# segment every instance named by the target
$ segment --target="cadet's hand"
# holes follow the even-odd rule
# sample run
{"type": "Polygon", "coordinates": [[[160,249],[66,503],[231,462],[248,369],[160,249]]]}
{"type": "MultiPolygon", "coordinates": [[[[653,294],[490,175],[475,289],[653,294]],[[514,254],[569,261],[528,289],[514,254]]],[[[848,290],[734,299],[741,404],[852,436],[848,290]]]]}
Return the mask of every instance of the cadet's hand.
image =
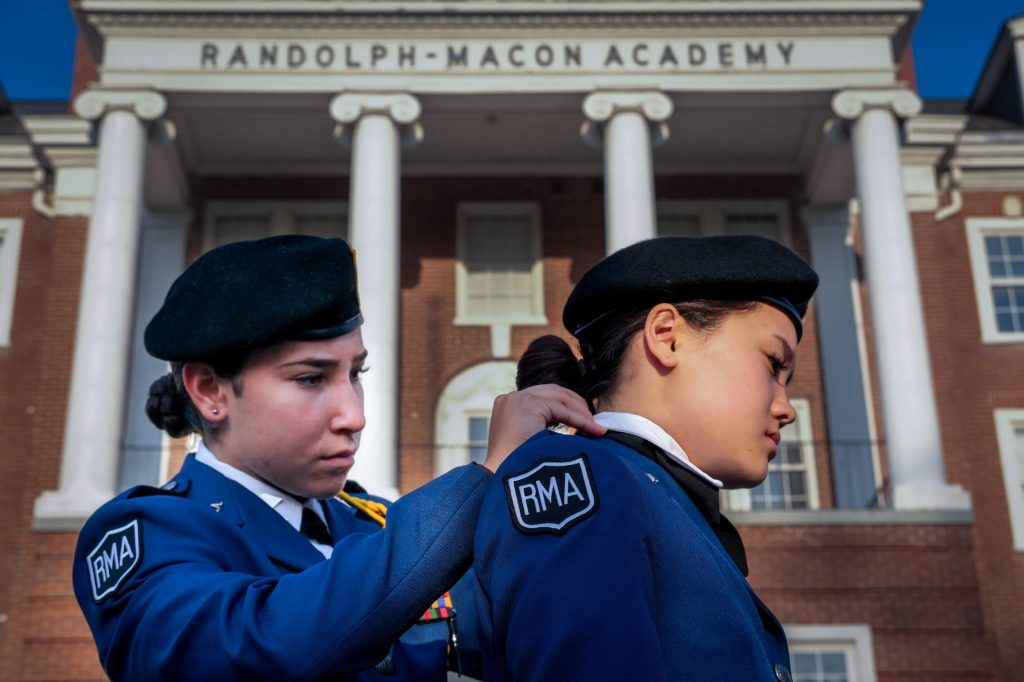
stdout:
{"type": "Polygon", "coordinates": [[[482,465],[494,472],[512,451],[532,436],[553,423],[561,423],[575,428],[586,435],[601,436],[607,430],[595,422],[585,400],[574,391],[552,384],[545,384],[498,396],[494,401],[488,439],[488,454],[482,465]]]}

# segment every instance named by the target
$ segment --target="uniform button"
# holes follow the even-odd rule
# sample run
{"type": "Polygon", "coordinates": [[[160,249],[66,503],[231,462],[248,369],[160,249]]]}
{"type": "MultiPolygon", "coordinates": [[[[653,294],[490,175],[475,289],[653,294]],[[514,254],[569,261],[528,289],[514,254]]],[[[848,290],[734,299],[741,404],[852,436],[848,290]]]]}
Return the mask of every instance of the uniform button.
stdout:
{"type": "Polygon", "coordinates": [[[775,666],[775,676],[779,682],[793,682],[792,676],[788,668],[784,665],[778,662],[775,666]]]}

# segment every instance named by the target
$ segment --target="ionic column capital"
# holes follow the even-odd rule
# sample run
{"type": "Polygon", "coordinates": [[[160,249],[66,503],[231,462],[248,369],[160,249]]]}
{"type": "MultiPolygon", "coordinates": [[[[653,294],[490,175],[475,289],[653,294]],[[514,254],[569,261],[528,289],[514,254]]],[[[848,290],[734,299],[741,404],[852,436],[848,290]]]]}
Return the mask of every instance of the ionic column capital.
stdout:
{"type": "Polygon", "coordinates": [[[108,88],[91,88],[78,96],[74,101],[73,108],[76,114],[86,120],[97,121],[112,110],[128,111],[144,121],[155,121],[163,116],[167,109],[167,99],[157,91],[145,89],[124,90],[108,88]]]}
{"type": "Polygon", "coordinates": [[[618,113],[625,111],[633,111],[641,114],[651,122],[658,123],[666,121],[673,114],[673,105],[671,99],[659,91],[597,91],[584,98],[583,107],[584,114],[589,120],[600,123],[605,122],[618,113]]]}
{"type": "Polygon", "coordinates": [[[652,144],[657,145],[668,139],[669,131],[666,121],[673,113],[674,107],[670,98],[660,91],[599,91],[592,93],[585,98],[582,106],[586,119],[581,126],[580,133],[586,143],[599,147],[603,141],[603,128],[616,114],[627,113],[639,114],[644,117],[650,126],[652,144]]]}
{"type": "Polygon", "coordinates": [[[422,110],[418,98],[407,93],[342,93],[333,98],[330,105],[330,113],[337,122],[350,125],[364,115],[374,113],[387,115],[400,125],[408,125],[418,120],[422,110]]]}
{"type": "Polygon", "coordinates": [[[869,109],[887,109],[899,118],[907,118],[922,112],[922,102],[919,96],[911,90],[904,88],[888,88],[886,89],[849,89],[840,91],[835,94],[831,103],[834,113],[842,119],[851,120],[856,119],[869,109]]]}
{"type": "Polygon", "coordinates": [[[357,121],[366,115],[375,114],[387,116],[401,129],[403,146],[413,146],[423,139],[423,128],[418,122],[422,109],[419,99],[411,94],[400,93],[342,93],[335,96],[332,100],[329,108],[331,116],[337,123],[334,135],[341,144],[351,143],[352,128],[357,121]]]}

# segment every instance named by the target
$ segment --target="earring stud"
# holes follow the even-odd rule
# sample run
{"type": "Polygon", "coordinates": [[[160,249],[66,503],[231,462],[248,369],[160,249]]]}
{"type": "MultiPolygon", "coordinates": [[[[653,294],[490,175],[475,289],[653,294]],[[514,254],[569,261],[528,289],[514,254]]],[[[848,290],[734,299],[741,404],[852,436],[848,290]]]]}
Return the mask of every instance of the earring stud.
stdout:
{"type": "Polygon", "coordinates": [[[219,414],[219,410],[216,408],[212,408],[212,410],[211,410],[214,415],[218,415],[219,414]]]}

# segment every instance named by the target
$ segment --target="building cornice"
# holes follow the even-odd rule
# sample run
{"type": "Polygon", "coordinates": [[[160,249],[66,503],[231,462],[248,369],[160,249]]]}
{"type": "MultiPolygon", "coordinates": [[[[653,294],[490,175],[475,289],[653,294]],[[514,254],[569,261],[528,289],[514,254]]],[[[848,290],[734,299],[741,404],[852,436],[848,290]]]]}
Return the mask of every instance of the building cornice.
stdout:
{"type": "Polygon", "coordinates": [[[90,23],[103,33],[149,29],[174,30],[321,31],[409,30],[419,33],[439,30],[564,29],[630,29],[683,31],[690,36],[704,32],[778,30],[800,31],[827,28],[877,34],[893,34],[905,28],[919,3],[900,3],[896,10],[893,3],[880,3],[887,11],[857,12],[848,7],[842,12],[823,3],[770,3],[779,7],[766,7],[766,3],[688,3],[616,4],[593,7],[592,3],[554,3],[514,7],[503,3],[486,3],[486,8],[471,2],[456,10],[441,12],[434,4],[415,3],[397,8],[394,3],[375,3],[364,8],[347,6],[336,10],[331,3],[315,3],[316,10],[303,8],[304,3],[283,3],[284,7],[263,7],[268,3],[234,3],[230,8],[223,3],[175,3],[173,8],[166,2],[143,12],[142,3],[124,4],[122,8],[92,6],[114,4],[109,0],[103,3],[83,2],[81,6],[90,23]],[[732,4],[749,6],[743,11],[729,9],[732,4]],[[802,12],[797,4],[808,5],[802,12]]]}
{"type": "Polygon", "coordinates": [[[19,138],[0,138],[0,191],[32,190],[36,187],[41,169],[35,156],[31,145],[27,140],[19,138]]]}
{"type": "Polygon", "coordinates": [[[704,0],[458,0],[154,0],[77,0],[76,7],[87,12],[114,11],[118,12],[161,13],[195,12],[202,13],[304,13],[308,14],[413,12],[455,14],[504,12],[517,13],[632,13],[671,12],[725,14],[743,12],[920,12],[922,0],[719,0],[715,3],[704,0]]]}

